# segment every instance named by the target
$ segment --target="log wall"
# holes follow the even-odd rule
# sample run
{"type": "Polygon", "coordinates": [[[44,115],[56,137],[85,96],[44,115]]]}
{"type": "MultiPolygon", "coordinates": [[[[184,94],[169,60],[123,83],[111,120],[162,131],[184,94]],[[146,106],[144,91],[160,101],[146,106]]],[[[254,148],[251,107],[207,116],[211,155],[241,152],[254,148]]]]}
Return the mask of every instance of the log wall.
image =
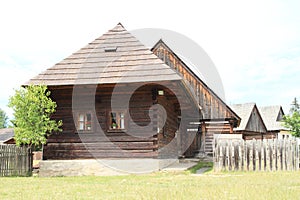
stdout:
{"type": "Polygon", "coordinates": [[[204,118],[208,119],[229,118],[233,117],[236,118],[237,116],[212,90],[190,70],[188,66],[178,58],[176,54],[165,44],[162,41],[154,47],[152,51],[168,65],[178,72],[183,78],[185,82],[188,86],[194,95],[194,97],[199,105],[201,105],[204,118]]]}
{"type": "MultiPolygon", "coordinates": [[[[79,108],[75,105],[75,114],[78,108],[79,112],[91,110],[93,119],[92,131],[80,132],[76,131],[76,123],[74,123],[72,109],[72,100],[73,86],[48,87],[51,92],[51,97],[57,104],[57,111],[51,118],[63,121],[63,133],[54,133],[49,136],[47,140],[47,145],[44,146],[43,159],[67,159],[110,158],[125,158],[129,157],[146,158],[153,158],[158,156],[158,149],[169,143],[174,137],[178,124],[177,117],[180,113],[178,111],[178,102],[174,95],[165,88],[159,85],[146,85],[139,88],[132,94],[128,105],[125,103],[119,105],[118,110],[125,111],[125,130],[116,130],[110,129],[109,120],[109,114],[111,110],[111,97],[115,85],[98,85],[96,92],[92,86],[83,86],[79,89],[80,93],[79,97],[81,102],[85,102],[85,104],[79,108]],[[157,133],[159,121],[159,111],[154,105],[161,104],[167,112],[166,125],[157,133]],[[165,93],[164,96],[158,96],[153,94],[153,89],[163,89],[165,93]],[[94,95],[94,99],[89,98],[90,94],[94,95]],[[92,105],[95,100],[95,106],[92,105]],[[101,132],[104,132],[104,136],[101,132]]],[[[122,85],[123,89],[118,92],[116,98],[122,101],[131,91],[126,89],[130,88],[130,85],[122,85]]]]}

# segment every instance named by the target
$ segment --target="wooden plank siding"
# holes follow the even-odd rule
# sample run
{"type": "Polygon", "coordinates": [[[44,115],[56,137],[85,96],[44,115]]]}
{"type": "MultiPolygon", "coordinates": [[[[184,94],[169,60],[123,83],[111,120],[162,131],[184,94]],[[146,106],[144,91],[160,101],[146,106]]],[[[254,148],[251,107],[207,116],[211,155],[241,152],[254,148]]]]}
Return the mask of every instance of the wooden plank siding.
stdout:
{"type": "MultiPolygon", "coordinates": [[[[140,157],[158,157],[158,149],[164,147],[173,139],[178,128],[178,118],[180,111],[178,100],[170,90],[160,85],[147,84],[137,89],[131,96],[129,104],[117,109],[126,110],[126,131],[114,130],[110,130],[108,125],[109,115],[111,108],[111,98],[115,85],[113,84],[109,85],[98,85],[95,94],[95,107],[97,120],[92,123],[100,123],[99,128],[94,124],[95,129],[91,132],[78,134],[72,112],[72,100],[73,86],[49,87],[52,99],[57,102],[57,111],[51,118],[63,121],[63,133],[53,134],[48,137],[47,143],[44,147],[44,159],[64,159],[91,158],[95,157],[99,158],[140,157]],[[158,127],[163,119],[158,118],[163,115],[160,107],[151,109],[152,106],[158,104],[163,106],[167,115],[165,126],[161,127],[157,134],[158,127]],[[153,99],[153,89],[164,89],[164,95],[153,99]],[[151,122],[152,116],[153,124],[148,131],[143,128],[151,122]],[[105,132],[105,136],[100,134],[100,128],[105,132]],[[130,114],[132,121],[128,120],[130,114]]],[[[92,110],[93,108],[88,96],[92,90],[92,86],[82,86],[83,92],[85,89],[87,93],[81,92],[80,96],[81,100],[85,100],[88,104],[81,110],[92,110]]],[[[117,97],[121,99],[129,92],[125,89],[134,84],[124,84],[119,87],[123,87],[122,92],[118,93],[117,97]]],[[[177,153],[176,146],[172,153],[177,153]]]]}
{"type": "Polygon", "coordinates": [[[225,102],[204,83],[167,45],[161,40],[159,40],[152,49],[153,53],[159,57],[163,61],[174,70],[183,78],[182,82],[185,87],[185,89],[190,95],[188,98],[192,99],[194,103],[194,109],[200,112],[202,116],[198,119],[185,120],[184,124],[184,128],[181,129],[181,134],[184,138],[180,139],[182,145],[186,143],[192,144],[187,148],[182,148],[187,150],[183,153],[185,157],[193,157],[200,150],[201,142],[202,140],[202,145],[205,146],[205,150],[207,154],[212,154],[212,142],[214,134],[223,133],[233,133],[233,128],[237,126],[240,122],[239,116],[227,106],[225,102]],[[219,126],[221,131],[212,128],[208,131],[205,127],[201,137],[201,133],[197,130],[202,128],[195,125],[191,125],[190,121],[191,122],[198,122],[201,120],[212,120],[216,119],[220,120],[219,126]],[[228,121],[229,122],[224,123],[224,119],[232,119],[228,121]]]}
{"type": "Polygon", "coordinates": [[[235,127],[239,122],[240,118],[220,98],[185,64],[161,39],[152,49],[153,53],[155,54],[160,58],[168,65],[172,68],[182,77],[184,81],[192,92],[196,102],[200,105],[202,109],[203,117],[207,119],[226,118],[236,118],[235,127]]]}
{"type": "MultiPolygon", "coordinates": [[[[194,130],[187,134],[187,128],[191,121],[181,118],[193,118],[192,121],[198,121],[202,119],[230,119],[230,126],[235,127],[239,124],[240,118],[182,61],[165,45],[156,45],[152,52],[120,24],[71,55],[30,80],[25,85],[46,84],[51,92],[51,97],[57,104],[57,111],[51,118],[63,121],[63,132],[59,134],[54,133],[50,135],[44,148],[44,159],[110,158],[129,157],[164,157],[181,155],[194,138],[194,130]],[[125,115],[125,130],[115,130],[109,123],[112,103],[116,100],[122,101],[130,95],[129,105],[125,102],[118,105],[117,109],[125,115]],[[78,132],[76,128],[86,118],[90,118],[88,130],[78,132]],[[164,90],[164,95],[158,95],[157,90],[164,90]],[[115,47],[115,51],[106,51],[107,48],[115,47]],[[84,117],[81,121],[76,119],[76,115],[84,117]],[[80,115],[80,112],[90,112],[86,115],[80,115]],[[182,110],[186,114],[182,117],[182,110]],[[179,131],[179,124],[182,125],[179,131]]],[[[193,142],[190,152],[195,151],[199,147],[197,142],[193,142]]]]}
{"type": "Polygon", "coordinates": [[[247,103],[243,104],[237,104],[231,105],[234,111],[240,116],[241,116],[242,120],[239,127],[235,128],[233,132],[241,134],[243,135],[243,139],[247,140],[256,139],[269,139],[276,138],[276,135],[268,133],[267,134],[267,129],[259,111],[255,103],[247,103]]]}

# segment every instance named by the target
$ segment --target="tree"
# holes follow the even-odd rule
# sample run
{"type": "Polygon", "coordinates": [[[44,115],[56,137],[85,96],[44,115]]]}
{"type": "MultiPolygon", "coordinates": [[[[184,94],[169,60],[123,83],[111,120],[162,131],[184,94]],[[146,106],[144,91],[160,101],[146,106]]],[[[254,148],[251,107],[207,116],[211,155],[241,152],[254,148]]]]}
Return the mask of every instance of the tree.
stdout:
{"type": "Polygon", "coordinates": [[[298,103],[297,98],[294,98],[294,99],[291,105],[292,106],[290,110],[290,114],[285,116],[284,117],[284,126],[290,130],[293,136],[298,137],[300,137],[300,107],[298,103]]]}
{"type": "Polygon", "coordinates": [[[0,110],[0,128],[6,128],[7,126],[7,122],[8,118],[5,112],[1,109],[0,110]]]}
{"type": "Polygon", "coordinates": [[[59,132],[61,131],[62,121],[56,121],[51,119],[51,115],[56,111],[57,106],[55,102],[51,100],[50,95],[50,91],[47,90],[47,86],[41,85],[36,86],[30,85],[25,88],[21,88],[15,91],[15,95],[9,99],[9,105],[13,110],[15,119],[12,121],[15,127],[14,130],[15,135],[14,137],[17,145],[26,144],[30,146],[33,145],[37,146],[46,143],[47,137],[50,134],[54,131],[59,132]]]}
{"type": "Polygon", "coordinates": [[[295,112],[300,112],[300,104],[299,106],[298,101],[296,97],[295,97],[293,101],[292,102],[291,106],[292,106],[290,110],[290,113],[293,114],[295,112]]]}

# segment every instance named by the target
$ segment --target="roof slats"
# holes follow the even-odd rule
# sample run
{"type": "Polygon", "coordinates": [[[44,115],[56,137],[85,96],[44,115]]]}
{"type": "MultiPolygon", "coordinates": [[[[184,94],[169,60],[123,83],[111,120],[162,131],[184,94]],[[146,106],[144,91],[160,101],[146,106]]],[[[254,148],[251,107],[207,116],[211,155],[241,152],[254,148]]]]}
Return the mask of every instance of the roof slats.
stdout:
{"type": "Polygon", "coordinates": [[[42,73],[30,80],[26,84],[66,85],[79,84],[100,84],[107,83],[130,82],[164,81],[167,80],[181,80],[181,77],[172,69],[166,65],[132,35],[119,23],[117,26],[100,37],[96,39],[81,49],[42,73]]]}

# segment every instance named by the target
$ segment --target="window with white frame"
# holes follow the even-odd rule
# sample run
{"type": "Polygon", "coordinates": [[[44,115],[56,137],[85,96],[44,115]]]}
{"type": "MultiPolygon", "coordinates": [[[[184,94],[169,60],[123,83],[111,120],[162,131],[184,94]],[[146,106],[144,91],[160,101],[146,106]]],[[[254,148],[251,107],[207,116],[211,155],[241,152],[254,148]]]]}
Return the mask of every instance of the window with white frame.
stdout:
{"type": "Polygon", "coordinates": [[[83,113],[78,113],[77,118],[77,130],[82,131],[92,131],[92,115],[91,113],[87,113],[81,112],[83,113]]]}
{"type": "Polygon", "coordinates": [[[125,129],[125,112],[123,111],[111,111],[109,115],[109,129],[125,129]]]}

